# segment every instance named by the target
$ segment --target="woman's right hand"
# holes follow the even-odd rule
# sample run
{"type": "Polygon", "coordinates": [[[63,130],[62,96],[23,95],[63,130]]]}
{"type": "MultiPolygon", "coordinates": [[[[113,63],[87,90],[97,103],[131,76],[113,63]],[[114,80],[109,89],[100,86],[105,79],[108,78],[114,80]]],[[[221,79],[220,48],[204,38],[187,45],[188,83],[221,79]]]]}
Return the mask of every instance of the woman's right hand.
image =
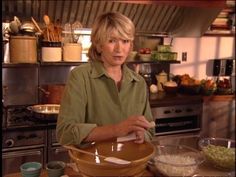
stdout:
{"type": "Polygon", "coordinates": [[[131,116],[129,117],[125,120],[119,123],[115,126],[115,133],[117,136],[117,137],[121,136],[125,136],[132,132],[145,132],[147,129],[152,127],[152,125],[151,123],[147,121],[145,117],[141,115],[142,116],[131,116]]]}

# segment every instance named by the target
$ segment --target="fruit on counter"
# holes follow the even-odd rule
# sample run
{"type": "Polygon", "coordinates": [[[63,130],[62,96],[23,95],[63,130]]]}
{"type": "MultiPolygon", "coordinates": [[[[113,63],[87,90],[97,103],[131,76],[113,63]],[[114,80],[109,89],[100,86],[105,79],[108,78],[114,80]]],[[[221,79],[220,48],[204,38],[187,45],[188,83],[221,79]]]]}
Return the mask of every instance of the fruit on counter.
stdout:
{"type": "Polygon", "coordinates": [[[185,74],[180,76],[181,84],[182,85],[190,85],[188,86],[196,85],[200,85],[201,84],[200,80],[194,79],[194,78],[189,76],[189,74],[185,74]]]}
{"type": "Polygon", "coordinates": [[[157,85],[153,84],[151,84],[149,90],[150,88],[150,92],[153,93],[157,93],[158,92],[158,88],[157,85]]]}
{"type": "Polygon", "coordinates": [[[140,54],[151,54],[151,49],[149,48],[140,48],[139,51],[140,54]]]}
{"type": "Polygon", "coordinates": [[[213,90],[217,88],[217,85],[215,81],[209,79],[205,80],[207,79],[202,79],[201,82],[202,88],[208,90],[213,90]]]}
{"type": "Polygon", "coordinates": [[[176,82],[178,84],[179,88],[178,90],[183,93],[190,94],[198,94],[200,92],[201,86],[201,81],[189,76],[189,74],[185,74],[181,75],[177,75],[172,78],[172,80],[176,82]]]}
{"type": "Polygon", "coordinates": [[[202,94],[208,96],[209,96],[215,93],[216,89],[217,89],[217,85],[215,81],[209,79],[205,80],[207,79],[203,79],[201,80],[202,94]]]}
{"type": "Polygon", "coordinates": [[[217,83],[217,94],[224,95],[232,94],[232,87],[231,83],[229,79],[224,78],[223,80],[218,80],[217,83]]]}
{"type": "Polygon", "coordinates": [[[231,83],[229,79],[224,78],[223,80],[219,80],[217,83],[217,88],[231,88],[231,83]]]}

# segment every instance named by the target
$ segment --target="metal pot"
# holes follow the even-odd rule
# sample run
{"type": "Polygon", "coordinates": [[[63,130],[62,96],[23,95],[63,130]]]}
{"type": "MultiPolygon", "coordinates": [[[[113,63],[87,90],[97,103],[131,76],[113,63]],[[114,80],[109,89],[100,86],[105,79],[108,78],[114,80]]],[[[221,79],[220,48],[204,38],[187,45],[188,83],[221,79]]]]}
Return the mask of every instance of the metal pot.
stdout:
{"type": "Polygon", "coordinates": [[[55,85],[51,84],[53,85],[43,85],[39,87],[40,93],[40,102],[46,104],[60,104],[61,100],[61,98],[64,92],[65,84],[53,84],[55,85]]]}
{"type": "Polygon", "coordinates": [[[55,121],[57,120],[58,112],[59,114],[60,105],[56,104],[41,104],[43,105],[38,105],[28,106],[27,109],[31,111],[34,117],[42,120],[49,121],[55,121]]]}

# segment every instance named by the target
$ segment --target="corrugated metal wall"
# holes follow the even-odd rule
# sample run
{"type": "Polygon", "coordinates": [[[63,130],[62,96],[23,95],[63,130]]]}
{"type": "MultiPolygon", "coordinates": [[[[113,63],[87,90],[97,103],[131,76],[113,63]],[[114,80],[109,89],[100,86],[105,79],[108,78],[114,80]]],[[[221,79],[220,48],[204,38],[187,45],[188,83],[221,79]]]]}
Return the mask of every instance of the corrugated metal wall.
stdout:
{"type": "MultiPolygon", "coordinates": [[[[193,1],[191,6],[180,6],[170,3],[158,3],[161,1],[155,1],[151,4],[145,4],[129,3],[112,1],[84,0],[2,0],[2,21],[12,21],[15,15],[22,21],[30,21],[31,16],[43,26],[43,17],[45,14],[49,16],[52,21],[60,20],[62,24],[69,23],[73,23],[77,21],[81,22],[84,28],[91,28],[94,21],[101,13],[109,11],[117,11],[129,17],[135,24],[137,33],[148,33],[150,34],[165,33],[177,36],[199,36],[204,33],[216,17],[222,8],[218,7],[209,7],[209,2],[203,7],[198,1],[198,7],[193,1]]],[[[191,4],[189,0],[187,5],[191,4]]]]}
{"type": "Polygon", "coordinates": [[[89,1],[61,0],[46,0],[48,1],[40,0],[2,0],[2,13],[3,21],[9,20],[9,21],[13,20],[14,15],[15,16],[19,17],[21,21],[29,21],[31,16],[35,18],[35,20],[41,23],[43,22],[43,15],[46,14],[49,16],[52,21],[61,20],[62,24],[68,23],[72,23],[76,21],[80,21],[85,28],[91,28],[92,25],[96,17],[100,15],[101,13],[109,11],[117,11],[129,17],[134,23],[138,32],[147,32],[151,33],[166,32],[170,31],[170,29],[175,28],[179,23],[178,19],[184,11],[180,7],[167,5],[140,4],[129,4],[121,2],[103,1],[89,1]]]}

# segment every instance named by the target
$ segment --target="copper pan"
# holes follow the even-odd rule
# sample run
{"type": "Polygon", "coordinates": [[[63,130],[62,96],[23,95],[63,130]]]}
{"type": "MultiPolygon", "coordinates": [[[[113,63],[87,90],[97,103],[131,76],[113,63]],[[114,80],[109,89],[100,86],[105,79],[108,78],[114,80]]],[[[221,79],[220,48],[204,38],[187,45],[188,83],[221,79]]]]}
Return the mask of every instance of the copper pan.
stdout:
{"type": "Polygon", "coordinates": [[[60,104],[62,96],[64,92],[65,84],[52,84],[48,85],[43,85],[39,87],[40,93],[40,102],[46,104],[60,104]]]}

